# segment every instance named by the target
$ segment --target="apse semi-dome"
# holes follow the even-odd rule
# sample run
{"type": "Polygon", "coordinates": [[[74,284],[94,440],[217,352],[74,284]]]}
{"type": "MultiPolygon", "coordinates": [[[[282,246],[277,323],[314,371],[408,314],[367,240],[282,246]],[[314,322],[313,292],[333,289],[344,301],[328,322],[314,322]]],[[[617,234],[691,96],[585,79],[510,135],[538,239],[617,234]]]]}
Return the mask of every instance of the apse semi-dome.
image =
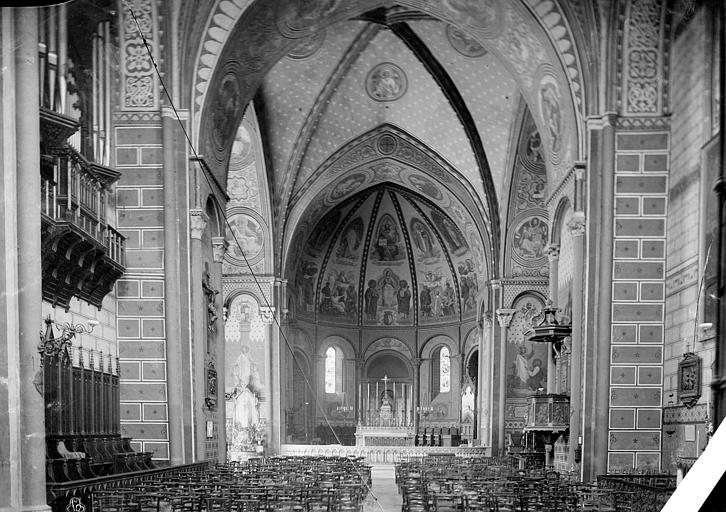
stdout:
{"type": "Polygon", "coordinates": [[[410,191],[391,184],[374,186],[353,196],[328,212],[312,231],[297,258],[294,280],[297,297],[297,318],[318,322],[362,326],[405,327],[456,322],[475,317],[478,289],[476,254],[482,254],[478,241],[467,239],[452,218],[430,201],[410,191]]]}

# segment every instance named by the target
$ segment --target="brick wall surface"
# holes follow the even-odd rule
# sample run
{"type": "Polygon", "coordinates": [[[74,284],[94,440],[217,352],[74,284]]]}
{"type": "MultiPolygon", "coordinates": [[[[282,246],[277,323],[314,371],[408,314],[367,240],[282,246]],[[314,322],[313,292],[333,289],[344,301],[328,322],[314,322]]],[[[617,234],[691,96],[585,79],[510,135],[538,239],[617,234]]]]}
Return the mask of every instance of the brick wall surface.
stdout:
{"type": "Polygon", "coordinates": [[[118,225],[123,235],[127,237],[127,272],[116,285],[121,388],[121,410],[122,432],[133,437],[133,445],[137,450],[153,451],[155,459],[164,460],[169,458],[166,371],[166,344],[164,314],[163,224],[164,220],[162,177],[161,127],[159,122],[148,116],[125,115],[124,122],[116,125],[115,134],[117,168],[122,174],[116,190],[118,225]]]}
{"type": "Polygon", "coordinates": [[[669,141],[668,132],[619,132],[616,137],[615,211],[614,227],[610,399],[608,470],[626,470],[634,468],[660,468],[664,325],[666,240],[668,197],[668,161],[669,141]]]}

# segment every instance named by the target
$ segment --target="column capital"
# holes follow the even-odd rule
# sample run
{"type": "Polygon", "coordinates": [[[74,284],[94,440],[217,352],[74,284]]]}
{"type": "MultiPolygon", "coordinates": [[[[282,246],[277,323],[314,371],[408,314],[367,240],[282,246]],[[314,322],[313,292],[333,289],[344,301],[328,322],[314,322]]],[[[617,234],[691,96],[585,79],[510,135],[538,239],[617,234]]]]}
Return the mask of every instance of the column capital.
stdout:
{"type": "Polygon", "coordinates": [[[201,209],[189,209],[190,221],[190,230],[191,238],[198,240],[201,240],[203,232],[206,228],[208,221],[208,217],[206,213],[201,209]]]}
{"type": "Polygon", "coordinates": [[[275,309],[274,306],[259,306],[259,314],[261,319],[264,324],[270,324],[273,322],[275,309]]]}
{"type": "Polygon", "coordinates": [[[482,318],[484,325],[488,328],[492,327],[493,321],[493,316],[492,311],[488,311],[483,313],[482,318]]]}
{"type": "Polygon", "coordinates": [[[586,230],[586,223],[585,214],[582,212],[575,212],[572,219],[568,222],[567,226],[569,229],[573,237],[579,237],[584,235],[586,230]]]}
{"type": "Polygon", "coordinates": [[[583,181],[585,177],[585,173],[587,166],[587,162],[584,160],[575,161],[573,169],[576,182],[577,181],[583,181]]]}
{"type": "Polygon", "coordinates": [[[365,358],[359,357],[355,359],[356,368],[361,369],[364,367],[366,361],[365,358]]]}
{"type": "Polygon", "coordinates": [[[226,250],[229,244],[224,237],[212,237],[213,262],[218,263],[222,263],[226,250]]]}
{"type": "Polygon", "coordinates": [[[544,249],[547,255],[550,262],[558,260],[560,252],[560,244],[550,244],[544,249]]]}
{"type": "Polygon", "coordinates": [[[415,357],[411,359],[412,364],[413,362],[413,367],[415,371],[420,369],[420,366],[423,360],[423,359],[419,357],[415,357]]]}
{"type": "Polygon", "coordinates": [[[497,289],[501,289],[502,287],[502,281],[498,279],[495,279],[490,281],[491,288],[496,290],[497,289]]]}
{"type": "Polygon", "coordinates": [[[514,309],[501,308],[496,310],[496,314],[498,322],[501,327],[508,327],[512,318],[514,314],[518,310],[514,309]]]}

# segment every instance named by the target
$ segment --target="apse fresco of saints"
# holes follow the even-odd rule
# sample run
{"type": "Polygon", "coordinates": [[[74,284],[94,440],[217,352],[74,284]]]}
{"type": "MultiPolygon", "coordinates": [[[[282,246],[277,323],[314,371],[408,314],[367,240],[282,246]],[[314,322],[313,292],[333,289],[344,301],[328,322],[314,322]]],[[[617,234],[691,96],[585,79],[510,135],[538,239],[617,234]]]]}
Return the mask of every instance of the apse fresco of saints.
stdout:
{"type": "Polygon", "coordinates": [[[478,293],[478,284],[477,275],[475,269],[475,264],[472,258],[466,258],[465,260],[458,263],[457,268],[460,278],[459,286],[460,290],[462,311],[464,314],[471,313],[475,313],[476,309],[476,300],[478,293]]]}
{"type": "Polygon", "coordinates": [[[431,214],[431,219],[443,238],[454,254],[460,254],[468,249],[465,239],[454,222],[444,215],[432,209],[431,214]]]}
{"type": "Polygon", "coordinates": [[[377,231],[371,242],[370,259],[376,262],[396,262],[403,261],[406,257],[406,253],[402,237],[398,225],[394,220],[392,216],[388,214],[384,214],[379,222],[377,231]]]}
{"type": "Polygon", "coordinates": [[[369,279],[364,295],[364,320],[366,324],[389,325],[408,324],[412,323],[411,308],[412,293],[410,289],[408,280],[402,279],[391,269],[387,268],[375,279],[369,279]]]}
{"type": "Polygon", "coordinates": [[[298,262],[298,268],[295,277],[295,283],[298,295],[298,300],[299,312],[301,314],[314,312],[315,296],[315,289],[317,277],[319,270],[315,263],[306,259],[300,259],[298,262]]]}
{"type": "Polygon", "coordinates": [[[420,255],[420,261],[429,264],[439,261],[440,257],[440,252],[438,244],[428,226],[418,218],[413,218],[410,224],[411,234],[411,238],[420,255]]]}
{"type": "Polygon", "coordinates": [[[338,210],[334,210],[334,211],[326,215],[320,223],[318,224],[308,240],[308,252],[313,251],[320,251],[324,249],[326,242],[329,241],[337,226],[341,216],[341,212],[338,210]]]}
{"type": "Polygon", "coordinates": [[[347,260],[356,260],[359,256],[361,247],[363,242],[364,232],[364,224],[362,218],[358,217],[351,221],[341,234],[335,252],[335,256],[340,259],[347,260]]]}
{"type": "Polygon", "coordinates": [[[321,315],[338,319],[343,319],[353,321],[357,321],[357,297],[358,297],[356,284],[358,279],[357,273],[349,270],[330,269],[327,273],[326,278],[321,289],[320,296],[319,311],[321,315]]]}

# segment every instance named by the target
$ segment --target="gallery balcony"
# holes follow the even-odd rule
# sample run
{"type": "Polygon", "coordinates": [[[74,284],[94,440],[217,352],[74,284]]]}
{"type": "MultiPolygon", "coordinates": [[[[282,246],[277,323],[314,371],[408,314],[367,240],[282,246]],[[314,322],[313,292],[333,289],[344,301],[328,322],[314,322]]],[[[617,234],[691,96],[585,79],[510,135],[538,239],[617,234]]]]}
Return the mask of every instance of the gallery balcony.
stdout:
{"type": "Polygon", "coordinates": [[[84,300],[100,309],[103,299],[112,289],[115,282],[124,273],[124,237],[109,224],[106,217],[107,199],[111,184],[119,178],[120,174],[114,170],[89,161],[68,144],[43,153],[41,164],[41,222],[42,244],[42,277],[43,299],[51,303],[68,309],[72,296],[84,300]]]}

